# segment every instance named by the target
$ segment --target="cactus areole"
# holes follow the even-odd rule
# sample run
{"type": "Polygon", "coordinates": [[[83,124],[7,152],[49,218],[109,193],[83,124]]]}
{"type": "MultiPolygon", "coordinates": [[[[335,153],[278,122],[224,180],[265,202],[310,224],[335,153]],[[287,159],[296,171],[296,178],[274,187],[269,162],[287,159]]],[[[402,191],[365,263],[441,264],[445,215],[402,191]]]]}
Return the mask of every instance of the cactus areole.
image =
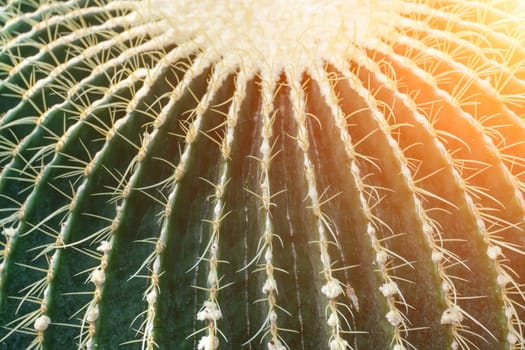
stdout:
{"type": "Polygon", "coordinates": [[[519,0],[370,0],[299,1],[67,0],[0,0],[0,350],[113,349],[416,350],[525,350],[525,5],[519,0]]]}

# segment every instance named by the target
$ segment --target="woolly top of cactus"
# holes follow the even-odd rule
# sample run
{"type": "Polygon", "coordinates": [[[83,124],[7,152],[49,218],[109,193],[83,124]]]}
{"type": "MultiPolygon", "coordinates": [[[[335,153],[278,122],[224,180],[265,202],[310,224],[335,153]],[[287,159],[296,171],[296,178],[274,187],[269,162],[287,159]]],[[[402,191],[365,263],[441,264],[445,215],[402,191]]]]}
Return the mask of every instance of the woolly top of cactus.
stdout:
{"type": "Polygon", "coordinates": [[[196,1],[147,0],[148,6],[139,9],[143,15],[155,17],[165,17],[170,24],[175,43],[182,43],[193,38],[219,56],[233,60],[238,64],[258,67],[265,66],[278,74],[286,64],[293,64],[295,70],[303,71],[309,64],[312,57],[337,59],[349,57],[348,52],[358,46],[369,46],[375,39],[385,35],[394,28],[396,15],[401,5],[397,0],[352,0],[323,1],[307,0],[298,1],[278,0],[264,0],[256,2],[241,0],[216,1],[212,0],[196,1]]]}

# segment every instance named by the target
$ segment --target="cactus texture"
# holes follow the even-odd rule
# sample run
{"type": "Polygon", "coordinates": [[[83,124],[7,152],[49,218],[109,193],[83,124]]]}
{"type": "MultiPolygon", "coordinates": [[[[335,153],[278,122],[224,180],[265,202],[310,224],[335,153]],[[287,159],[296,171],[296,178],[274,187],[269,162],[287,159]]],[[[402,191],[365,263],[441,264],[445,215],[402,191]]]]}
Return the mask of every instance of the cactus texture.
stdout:
{"type": "Polygon", "coordinates": [[[518,0],[234,1],[132,0],[0,0],[0,349],[175,349],[360,350],[525,349],[525,6],[518,0]]]}

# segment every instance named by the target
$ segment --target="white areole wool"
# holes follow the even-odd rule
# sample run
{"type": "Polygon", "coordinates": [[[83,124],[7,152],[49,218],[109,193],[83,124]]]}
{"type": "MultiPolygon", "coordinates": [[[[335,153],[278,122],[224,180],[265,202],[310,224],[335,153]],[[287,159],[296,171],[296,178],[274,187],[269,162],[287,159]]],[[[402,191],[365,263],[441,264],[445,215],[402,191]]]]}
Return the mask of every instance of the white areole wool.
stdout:
{"type": "Polygon", "coordinates": [[[210,50],[220,57],[233,60],[235,64],[267,68],[278,74],[287,65],[293,64],[295,70],[303,71],[314,58],[328,58],[335,59],[349,57],[349,52],[357,47],[371,46],[379,38],[393,31],[402,4],[396,0],[381,0],[367,1],[359,0],[347,1],[343,0],[329,1],[301,0],[303,1],[273,0],[250,1],[240,0],[214,1],[215,0],[195,1],[146,0],[147,5],[138,9],[144,16],[165,17],[171,27],[174,42],[178,44],[183,43],[190,39],[196,39],[205,49],[210,50]]]}

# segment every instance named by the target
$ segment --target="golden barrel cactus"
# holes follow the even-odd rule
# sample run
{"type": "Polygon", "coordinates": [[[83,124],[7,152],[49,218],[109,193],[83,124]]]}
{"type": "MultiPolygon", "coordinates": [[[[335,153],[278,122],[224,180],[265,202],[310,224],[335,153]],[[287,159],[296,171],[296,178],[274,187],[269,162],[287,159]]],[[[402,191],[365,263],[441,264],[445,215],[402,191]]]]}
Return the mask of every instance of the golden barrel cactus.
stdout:
{"type": "Polygon", "coordinates": [[[117,0],[0,0],[0,349],[175,349],[360,350],[525,349],[525,5],[520,1],[415,0],[251,1],[117,0]]]}

